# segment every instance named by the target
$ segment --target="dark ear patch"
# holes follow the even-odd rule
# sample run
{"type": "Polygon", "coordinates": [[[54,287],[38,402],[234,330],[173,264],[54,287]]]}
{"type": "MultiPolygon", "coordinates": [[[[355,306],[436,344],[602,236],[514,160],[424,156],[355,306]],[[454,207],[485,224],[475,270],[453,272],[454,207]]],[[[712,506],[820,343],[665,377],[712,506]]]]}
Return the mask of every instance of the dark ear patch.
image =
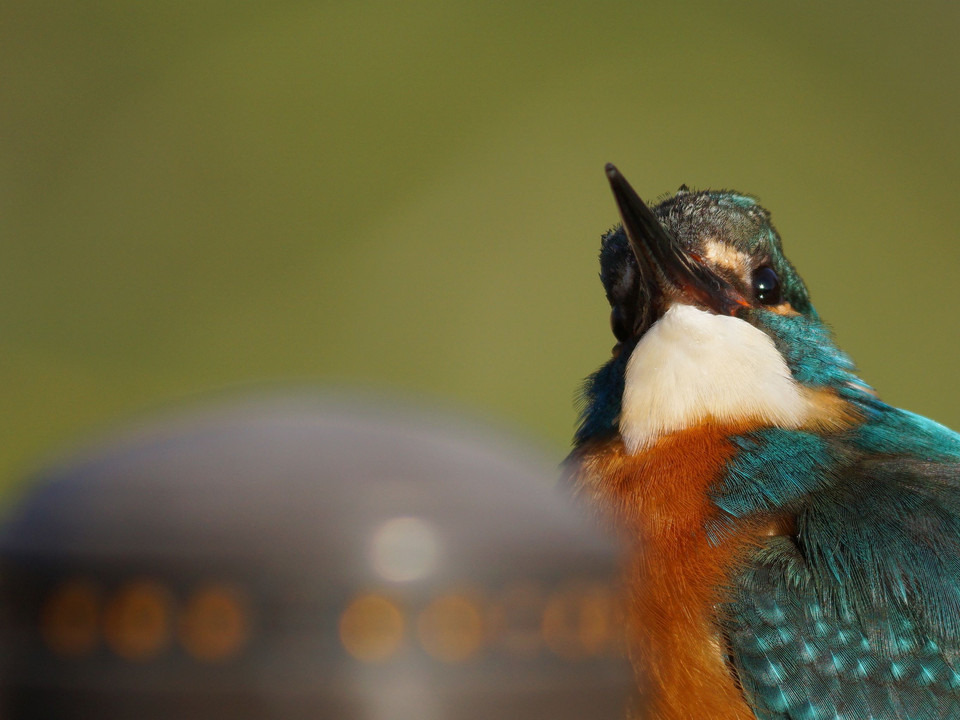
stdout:
{"type": "Polygon", "coordinates": [[[601,278],[607,298],[612,310],[611,320],[618,340],[623,340],[622,334],[632,333],[637,324],[637,314],[639,310],[640,277],[638,264],[622,228],[616,228],[603,236],[600,255],[601,278]]]}

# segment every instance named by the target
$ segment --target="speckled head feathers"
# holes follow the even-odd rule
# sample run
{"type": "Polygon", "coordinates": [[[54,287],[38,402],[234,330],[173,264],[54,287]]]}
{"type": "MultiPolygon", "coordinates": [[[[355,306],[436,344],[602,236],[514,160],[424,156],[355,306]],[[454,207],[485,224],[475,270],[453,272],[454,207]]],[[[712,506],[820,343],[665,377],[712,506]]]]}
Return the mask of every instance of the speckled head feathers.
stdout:
{"type": "MultiPolygon", "coordinates": [[[[783,300],[792,310],[813,317],[817,317],[804,283],[783,253],[780,237],[771,222],[770,215],[753,197],[732,191],[722,190],[690,191],[684,185],[676,194],[663,200],[651,210],[682,249],[708,266],[738,289],[749,299],[751,295],[750,272],[766,264],[775,271],[780,281],[783,300]]],[[[651,298],[641,279],[639,266],[623,226],[618,226],[603,236],[600,258],[602,281],[615,318],[633,318],[651,298]]]]}

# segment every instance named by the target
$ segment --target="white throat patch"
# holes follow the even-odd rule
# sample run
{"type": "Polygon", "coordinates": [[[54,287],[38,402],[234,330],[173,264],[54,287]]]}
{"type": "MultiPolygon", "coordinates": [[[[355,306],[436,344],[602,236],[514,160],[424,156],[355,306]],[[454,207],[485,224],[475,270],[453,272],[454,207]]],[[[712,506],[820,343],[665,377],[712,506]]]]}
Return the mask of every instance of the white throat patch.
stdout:
{"type": "Polygon", "coordinates": [[[646,333],[633,351],[627,365],[619,428],[627,451],[633,454],[652,445],[659,437],[708,421],[724,423],[752,420],[789,428],[799,427],[804,422],[808,406],[801,389],[769,336],[743,320],[709,313],[688,305],[674,304],[646,333]]]}

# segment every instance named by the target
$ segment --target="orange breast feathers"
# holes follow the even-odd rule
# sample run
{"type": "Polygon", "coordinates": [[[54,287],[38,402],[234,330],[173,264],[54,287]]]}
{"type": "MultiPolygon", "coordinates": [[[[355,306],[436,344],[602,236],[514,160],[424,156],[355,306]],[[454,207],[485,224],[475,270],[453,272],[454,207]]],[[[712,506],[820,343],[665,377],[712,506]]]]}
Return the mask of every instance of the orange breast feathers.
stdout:
{"type": "Polygon", "coordinates": [[[717,630],[716,607],[723,599],[730,575],[745,551],[770,533],[770,518],[735,528],[721,539],[708,539],[705,527],[721,513],[708,499],[708,492],[735,451],[728,437],[748,429],[707,426],[671,434],[638,455],[627,455],[619,438],[583,447],[575,456],[578,494],[590,496],[602,513],[609,514],[629,551],[625,583],[628,594],[627,617],[630,652],[642,684],[644,718],[659,720],[687,720],[698,717],[720,720],[754,718],[724,660],[724,647],[717,630]]]}

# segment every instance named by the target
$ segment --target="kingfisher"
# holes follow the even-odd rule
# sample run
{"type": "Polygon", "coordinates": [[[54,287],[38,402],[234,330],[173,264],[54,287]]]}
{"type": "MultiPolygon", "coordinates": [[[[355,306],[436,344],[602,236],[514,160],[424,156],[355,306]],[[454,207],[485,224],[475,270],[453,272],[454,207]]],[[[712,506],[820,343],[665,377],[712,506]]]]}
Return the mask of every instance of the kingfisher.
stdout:
{"type": "Polygon", "coordinates": [[[642,694],[635,716],[655,720],[912,720],[960,717],[960,435],[931,420],[884,403],[856,371],[813,306],[803,280],[786,257],[769,213],[751,196],[731,191],[679,191],[650,209],[615,167],[605,167],[622,223],[601,238],[600,265],[616,343],[610,359],[584,382],[580,420],[566,468],[576,494],[590,502],[625,543],[625,635],[642,694]]]}

